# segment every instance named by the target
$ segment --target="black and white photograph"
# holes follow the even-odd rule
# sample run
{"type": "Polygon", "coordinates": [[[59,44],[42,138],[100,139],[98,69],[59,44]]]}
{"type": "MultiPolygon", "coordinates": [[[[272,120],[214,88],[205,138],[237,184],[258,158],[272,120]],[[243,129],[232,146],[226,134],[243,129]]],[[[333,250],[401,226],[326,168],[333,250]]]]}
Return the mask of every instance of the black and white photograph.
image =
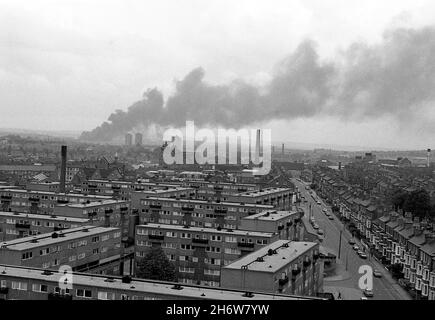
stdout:
{"type": "Polygon", "coordinates": [[[319,306],[351,300],[357,308],[380,301],[435,301],[435,2],[431,0],[205,0],[0,0],[0,300],[53,300],[53,305],[68,301],[140,301],[138,307],[158,305],[157,318],[165,319],[236,316],[254,318],[276,316],[304,300],[319,306]]]}

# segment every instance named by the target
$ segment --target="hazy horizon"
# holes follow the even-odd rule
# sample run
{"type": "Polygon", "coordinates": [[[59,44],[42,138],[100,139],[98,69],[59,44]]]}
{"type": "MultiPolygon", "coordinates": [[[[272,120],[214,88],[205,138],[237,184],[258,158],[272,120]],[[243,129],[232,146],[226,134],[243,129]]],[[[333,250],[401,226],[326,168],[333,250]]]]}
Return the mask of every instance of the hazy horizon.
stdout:
{"type": "Polygon", "coordinates": [[[295,1],[207,1],[188,0],[181,3],[170,1],[107,1],[103,2],[61,1],[0,1],[0,65],[0,127],[21,128],[28,130],[75,132],[90,131],[98,127],[110,117],[111,123],[92,137],[119,136],[138,125],[158,124],[175,126],[187,120],[195,120],[205,125],[209,122],[229,127],[246,126],[272,128],[274,140],[316,145],[357,146],[366,149],[422,150],[432,146],[435,115],[433,86],[435,82],[435,3],[429,0],[371,1],[317,0],[295,1]]]}

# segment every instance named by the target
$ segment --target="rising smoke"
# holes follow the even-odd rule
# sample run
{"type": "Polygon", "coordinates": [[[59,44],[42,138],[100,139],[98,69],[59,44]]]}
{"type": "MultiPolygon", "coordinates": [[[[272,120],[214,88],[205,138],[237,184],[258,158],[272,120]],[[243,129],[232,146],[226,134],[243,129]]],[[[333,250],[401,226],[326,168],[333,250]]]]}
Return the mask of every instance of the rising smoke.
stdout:
{"type": "Polygon", "coordinates": [[[238,128],[256,122],[280,119],[308,118],[320,114],[327,114],[346,119],[374,118],[384,115],[392,115],[401,121],[408,121],[424,107],[430,105],[435,99],[435,28],[427,27],[419,30],[399,28],[386,32],[381,43],[371,46],[361,43],[355,43],[343,52],[338,53],[334,61],[321,62],[313,41],[305,41],[298,46],[296,50],[279,64],[271,80],[265,87],[260,89],[241,80],[234,81],[227,85],[210,85],[204,81],[204,70],[200,68],[194,69],[180,81],[176,82],[176,92],[166,100],[158,89],[150,89],[144,94],[143,99],[130,106],[127,111],[117,110],[109,116],[108,121],[91,131],[82,133],[81,139],[91,141],[108,141],[129,131],[138,126],[148,126],[153,124],[161,126],[183,126],[186,120],[194,120],[196,125],[208,125],[238,128]]]}

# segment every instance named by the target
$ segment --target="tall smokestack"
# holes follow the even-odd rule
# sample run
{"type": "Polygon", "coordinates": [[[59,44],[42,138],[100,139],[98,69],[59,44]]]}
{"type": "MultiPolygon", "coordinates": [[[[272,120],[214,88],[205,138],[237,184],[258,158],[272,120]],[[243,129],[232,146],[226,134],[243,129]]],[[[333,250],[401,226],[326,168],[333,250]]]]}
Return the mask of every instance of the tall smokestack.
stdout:
{"type": "Polygon", "coordinates": [[[282,155],[284,155],[284,142],[282,145],[282,155]]]}
{"type": "Polygon", "coordinates": [[[342,162],[339,162],[338,167],[339,170],[343,169],[342,168],[342,162]]]}
{"type": "Polygon", "coordinates": [[[260,151],[261,135],[261,130],[259,129],[257,129],[256,136],[256,162],[257,164],[260,156],[260,151]]]}
{"type": "Polygon", "coordinates": [[[430,165],[431,150],[431,149],[427,149],[427,166],[429,169],[430,165]]]}
{"type": "Polygon", "coordinates": [[[66,174],[66,170],[67,152],[67,146],[63,145],[61,147],[61,164],[60,177],[60,181],[59,192],[61,193],[65,193],[66,174]]]}

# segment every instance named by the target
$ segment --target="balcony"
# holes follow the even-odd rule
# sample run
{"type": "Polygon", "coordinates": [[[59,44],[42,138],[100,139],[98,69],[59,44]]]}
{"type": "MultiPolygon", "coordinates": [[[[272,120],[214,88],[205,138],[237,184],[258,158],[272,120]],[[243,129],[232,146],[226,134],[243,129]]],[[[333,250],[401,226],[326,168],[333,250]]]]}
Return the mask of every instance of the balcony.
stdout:
{"type": "Polygon", "coordinates": [[[306,259],[303,263],[303,265],[304,269],[309,267],[311,265],[311,261],[309,258],[307,261],[306,259]]]}
{"type": "Polygon", "coordinates": [[[193,238],[192,241],[192,243],[198,244],[202,244],[206,245],[210,242],[209,241],[208,239],[201,239],[193,238]]]}
{"type": "Polygon", "coordinates": [[[112,186],[112,188],[111,186],[112,190],[119,190],[122,188],[119,186],[112,186]]]}
{"type": "Polygon", "coordinates": [[[253,249],[255,245],[254,243],[238,242],[237,245],[242,248],[251,248],[253,249]]]}
{"type": "Polygon", "coordinates": [[[193,212],[194,211],[194,207],[183,206],[181,209],[183,210],[181,211],[193,212]]]}
{"type": "Polygon", "coordinates": [[[88,212],[88,217],[93,217],[98,215],[97,212],[88,212]]]}
{"type": "Polygon", "coordinates": [[[105,212],[105,214],[109,214],[113,213],[113,209],[106,209],[105,212]]]}
{"type": "Polygon", "coordinates": [[[9,288],[7,287],[1,287],[0,290],[0,294],[8,294],[9,288]]]}
{"type": "Polygon", "coordinates": [[[31,202],[38,202],[41,200],[37,197],[30,197],[27,199],[31,202]]]}
{"type": "Polygon", "coordinates": [[[120,210],[122,212],[124,212],[128,211],[128,207],[121,207],[120,210]]]}
{"type": "Polygon", "coordinates": [[[285,278],[283,278],[279,279],[279,286],[283,286],[289,282],[289,279],[287,275],[285,278]]]}
{"type": "Polygon", "coordinates": [[[152,209],[161,209],[162,207],[162,205],[160,204],[151,204],[148,206],[152,209]]]}
{"type": "Polygon", "coordinates": [[[58,198],[57,203],[61,204],[65,204],[69,203],[69,201],[64,199],[59,199],[58,198]]]}
{"type": "Polygon", "coordinates": [[[237,191],[240,192],[247,192],[248,191],[247,188],[238,188],[237,191]]]}
{"type": "Polygon", "coordinates": [[[163,241],[164,239],[164,235],[155,235],[149,234],[148,237],[150,240],[154,240],[163,241]]]}
{"type": "Polygon", "coordinates": [[[228,210],[229,209],[214,209],[214,213],[217,214],[227,214],[228,210]]]}
{"type": "Polygon", "coordinates": [[[97,187],[98,186],[94,184],[90,184],[89,183],[88,188],[92,189],[96,189],[97,187]]]}
{"type": "Polygon", "coordinates": [[[67,227],[55,226],[54,229],[54,231],[60,231],[68,229],[67,227]]]}
{"type": "Polygon", "coordinates": [[[12,198],[12,196],[8,195],[2,195],[1,198],[3,200],[11,200],[12,198]]]}
{"type": "Polygon", "coordinates": [[[26,229],[30,229],[31,226],[30,223],[17,223],[15,224],[16,228],[26,229]]]}
{"type": "Polygon", "coordinates": [[[48,296],[48,300],[72,300],[72,295],[67,294],[53,293],[49,293],[48,296]]]}

